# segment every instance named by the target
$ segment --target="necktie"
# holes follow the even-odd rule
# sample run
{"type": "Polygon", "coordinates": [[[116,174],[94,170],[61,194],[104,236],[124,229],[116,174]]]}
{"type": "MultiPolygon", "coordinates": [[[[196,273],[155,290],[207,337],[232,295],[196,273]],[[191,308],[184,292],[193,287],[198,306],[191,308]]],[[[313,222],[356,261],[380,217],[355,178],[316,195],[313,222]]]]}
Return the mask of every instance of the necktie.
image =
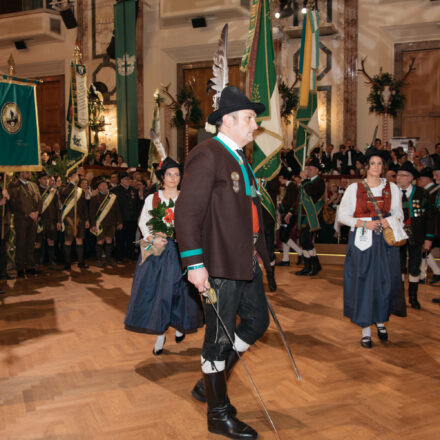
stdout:
{"type": "Polygon", "coordinates": [[[409,219],[409,209],[408,198],[406,192],[406,190],[403,190],[402,193],[402,207],[404,215],[404,223],[407,224],[409,219]]]}
{"type": "MultiPolygon", "coordinates": [[[[258,233],[261,228],[263,223],[262,222],[261,206],[259,196],[258,198],[258,194],[256,197],[252,197],[253,208],[252,213],[253,211],[253,225],[254,233],[258,233]],[[254,210],[256,211],[254,215],[254,210]]],[[[252,172],[251,171],[250,166],[248,162],[242,149],[235,150],[242,160],[244,164],[248,177],[250,185],[255,187],[256,190],[257,185],[252,172]]]]}

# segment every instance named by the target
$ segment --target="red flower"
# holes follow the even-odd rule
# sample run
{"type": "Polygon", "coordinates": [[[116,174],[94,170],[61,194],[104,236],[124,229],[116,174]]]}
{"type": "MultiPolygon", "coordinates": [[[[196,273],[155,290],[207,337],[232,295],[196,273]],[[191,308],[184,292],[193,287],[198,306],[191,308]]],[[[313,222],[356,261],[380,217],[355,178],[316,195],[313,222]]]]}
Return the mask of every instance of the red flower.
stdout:
{"type": "Polygon", "coordinates": [[[171,208],[167,208],[165,212],[166,212],[164,219],[165,222],[171,224],[173,222],[174,218],[174,212],[171,208]]]}
{"type": "Polygon", "coordinates": [[[161,169],[163,162],[164,161],[160,161],[157,167],[157,170],[161,170],[161,169]]]}

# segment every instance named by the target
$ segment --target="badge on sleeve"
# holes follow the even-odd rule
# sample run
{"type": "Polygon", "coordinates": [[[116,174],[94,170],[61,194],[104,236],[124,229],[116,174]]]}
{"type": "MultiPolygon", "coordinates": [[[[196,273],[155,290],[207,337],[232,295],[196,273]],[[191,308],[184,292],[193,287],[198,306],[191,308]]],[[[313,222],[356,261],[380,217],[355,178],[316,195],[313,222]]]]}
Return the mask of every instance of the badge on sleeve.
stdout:
{"type": "Polygon", "coordinates": [[[235,193],[238,193],[240,189],[239,187],[239,183],[240,177],[239,173],[238,173],[234,171],[234,172],[231,173],[231,178],[232,182],[233,190],[235,193]]]}

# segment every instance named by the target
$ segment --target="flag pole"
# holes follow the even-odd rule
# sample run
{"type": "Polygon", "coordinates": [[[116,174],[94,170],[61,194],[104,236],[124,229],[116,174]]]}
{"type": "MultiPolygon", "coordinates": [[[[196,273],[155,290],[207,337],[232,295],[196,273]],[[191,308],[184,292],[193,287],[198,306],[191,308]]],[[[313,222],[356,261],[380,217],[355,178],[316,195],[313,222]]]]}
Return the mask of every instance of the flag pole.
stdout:
{"type": "Polygon", "coordinates": [[[8,74],[3,74],[3,79],[6,79],[10,81],[14,81],[27,83],[29,82],[39,84],[43,83],[43,80],[37,79],[38,80],[18,77],[15,76],[15,61],[13,57],[12,53],[11,53],[8,59],[9,70],[8,74]]]}
{"type": "MultiPolygon", "coordinates": [[[[1,234],[1,241],[0,241],[3,245],[4,235],[4,225],[6,206],[6,201],[5,203],[2,207],[2,215],[1,234]]],[[[2,195],[4,198],[4,191],[6,188],[6,179],[7,175],[5,171],[3,174],[3,182],[2,195]]]]}

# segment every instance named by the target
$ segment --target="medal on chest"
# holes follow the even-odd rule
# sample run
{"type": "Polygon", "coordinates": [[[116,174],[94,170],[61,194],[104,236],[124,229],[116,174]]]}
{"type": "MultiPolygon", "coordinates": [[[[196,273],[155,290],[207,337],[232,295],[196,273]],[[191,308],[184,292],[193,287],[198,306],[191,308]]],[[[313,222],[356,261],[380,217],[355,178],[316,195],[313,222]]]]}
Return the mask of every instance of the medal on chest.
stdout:
{"type": "Polygon", "coordinates": [[[232,186],[234,192],[237,193],[238,193],[240,189],[239,184],[240,176],[238,172],[233,171],[231,174],[232,186]]]}

